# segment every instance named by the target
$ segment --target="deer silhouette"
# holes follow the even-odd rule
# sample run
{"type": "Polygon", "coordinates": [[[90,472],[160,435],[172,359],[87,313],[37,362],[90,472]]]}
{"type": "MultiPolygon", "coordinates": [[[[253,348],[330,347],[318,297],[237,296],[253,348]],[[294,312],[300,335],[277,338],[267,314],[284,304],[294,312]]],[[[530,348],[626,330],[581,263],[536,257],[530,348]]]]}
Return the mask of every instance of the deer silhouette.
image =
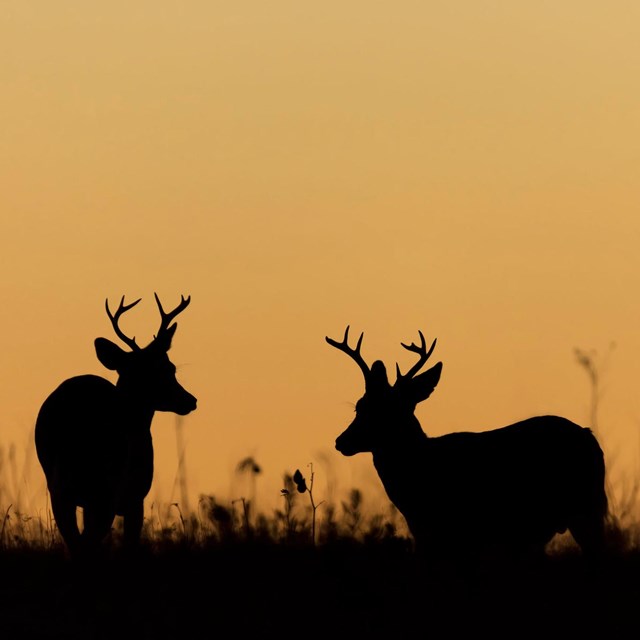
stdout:
{"type": "Polygon", "coordinates": [[[176,368],[167,355],[177,326],[171,322],[190,304],[190,297],[181,296],[181,301],[175,309],[166,314],[158,297],[154,293],[161,318],[160,328],[154,339],[144,349],[123,333],[118,324],[122,314],[139,303],[140,299],[126,306],[124,295],[116,312],[112,315],[107,299],[105,307],[115,333],[131,350],[127,352],[106,338],[97,338],[94,343],[98,359],[108,369],[118,372],[117,384],[95,375],[80,375],[66,380],[49,395],[40,409],[35,426],[35,441],[38,458],[45,474],[56,524],[72,556],[95,553],[108,533],[117,514],[123,516],[125,548],[130,549],[138,546],[143,522],[143,502],[151,487],[153,476],[153,448],[150,428],[155,410],[185,415],[196,409],[197,400],[176,381],[176,368]],[[77,506],[83,509],[83,529],[80,533],[76,515],[77,506]]]}
{"type": "Polygon", "coordinates": [[[336,440],[336,449],[347,457],[365,451],[373,454],[373,462],[388,496],[403,515],[414,538],[417,550],[431,558],[492,554],[494,558],[514,554],[527,557],[544,552],[547,544],[556,534],[569,530],[586,557],[599,557],[604,545],[604,531],[608,509],[605,488],[605,470],[603,453],[592,431],[563,418],[551,415],[534,417],[492,431],[452,433],[437,437],[427,437],[414,413],[416,405],[429,397],[440,380],[442,362],[419,374],[435,348],[436,340],[427,348],[424,335],[419,331],[421,345],[400,343],[406,349],[419,355],[418,361],[404,376],[396,364],[397,381],[391,386],[383,362],[375,361],[370,368],[361,355],[362,333],[354,349],[348,345],[349,331],[348,325],[342,343],[326,337],[330,345],[344,352],[358,364],[365,378],[365,395],[357,402],[355,419],[336,440]]]}

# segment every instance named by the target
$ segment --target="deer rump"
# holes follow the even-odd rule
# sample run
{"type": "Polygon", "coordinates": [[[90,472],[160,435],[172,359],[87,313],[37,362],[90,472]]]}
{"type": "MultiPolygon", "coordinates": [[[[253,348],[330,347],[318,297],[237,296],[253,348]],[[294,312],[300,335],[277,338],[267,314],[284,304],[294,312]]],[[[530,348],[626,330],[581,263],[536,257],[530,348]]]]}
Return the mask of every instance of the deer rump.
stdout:
{"type": "MultiPolygon", "coordinates": [[[[495,430],[477,433],[463,432],[428,438],[408,456],[403,477],[384,483],[389,497],[404,516],[418,545],[431,547],[435,551],[442,549],[458,550],[543,548],[557,534],[569,529],[579,545],[596,546],[601,542],[607,507],[604,478],[605,472],[603,452],[591,431],[561,417],[544,416],[533,418],[495,430]]],[[[375,461],[382,479],[393,477],[394,473],[386,473],[384,459],[375,461]]]]}
{"type": "Polygon", "coordinates": [[[92,375],[84,375],[65,380],[43,403],[36,422],[35,437],[37,454],[44,471],[51,494],[77,506],[111,511],[114,515],[123,515],[127,502],[140,501],[149,493],[153,476],[153,451],[151,434],[148,429],[135,428],[136,420],[127,420],[128,411],[117,387],[104,378],[92,375]]]}

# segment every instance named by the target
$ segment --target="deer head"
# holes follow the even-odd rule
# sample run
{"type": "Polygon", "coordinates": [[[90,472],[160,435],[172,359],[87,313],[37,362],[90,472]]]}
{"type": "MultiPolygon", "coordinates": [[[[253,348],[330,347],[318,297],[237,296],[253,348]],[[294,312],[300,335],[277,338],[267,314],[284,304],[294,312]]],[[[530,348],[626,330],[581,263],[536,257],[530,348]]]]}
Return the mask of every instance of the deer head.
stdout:
{"type": "Polygon", "coordinates": [[[420,332],[421,345],[400,343],[406,349],[419,355],[419,359],[405,375],[401,374],[399,367],[396,363],[396,382],[390,386],[384,362],[377,360],[369,368],[360,353],[364,333],[359,336],[355,349],[348,346],[349,328],[348,325],[341,343],[326,336],[326,341],[332,346],[344,352],[357,363],[363,373],[365,382],[365,393],[355,405],[356,417],[349,426],[336,440],[336,449],[344,455],[349,456],[362,452],[374,452],[394,447],[398,442],[406,446],[407,441],[418,436],[425,437],[414,414],[416,405],[429,397],[440,379],[442,363],[438,363],[428,370],[417,375],[432,353],[436,344],[436,339],[427,351],[424,335],[420,332]]]}
{"type": "Polygon", "coordinates": [[[119,326],[121,316],[139,303],[141,298],[125,306],[124,295],[116,312],[112,315],[107,299],[105,303],[106,311],[116,334],[132,351],[126,351],[106,338],[97,338],[94,343],[98,360],[108,369],[117,371],[119,378],[116,386],[121,390],[127,400],[146,409],[156,411],[169,411],[184,416],[196,408],[196,398],[186,391],[176,380],[176,368],[167,355],[178,324],[171,322],[190,304],[190,296],[185,299],[182,295],[180,304],[169,312],[165,312],[157,295],[154,293],[161,318],[160,328],[152,341],[144,349],[138,345],[135,338],[126,336],[119,326]]]}

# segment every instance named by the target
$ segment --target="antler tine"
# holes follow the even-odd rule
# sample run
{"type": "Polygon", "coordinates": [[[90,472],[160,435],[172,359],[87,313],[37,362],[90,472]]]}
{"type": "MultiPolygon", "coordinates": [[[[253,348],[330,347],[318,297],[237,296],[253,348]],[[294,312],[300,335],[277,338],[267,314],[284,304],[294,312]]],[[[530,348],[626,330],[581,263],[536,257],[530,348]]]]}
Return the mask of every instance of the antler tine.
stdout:
{"type": "Polygon", "coordinates": [[[350,348],[348,345],[349,332],[350,326],[348,325],[345,331],[343,341],[340,342],[325,336],[326,341],[332,346],[342,351],[351,357],[358,365],[362,371],[366,380],[370,372],[369,366],[366,363],[361,355],[360,351],[364,333],[362,332],[358,340],[355,348],[350,348]]]}
{"type": "Polygon", "coordinates": [[[112,314],[109,307],[108,298],[105,301],[105,306],[107,314],[111,322],[116,335],[127,345],[133,350],[140,350],[140,348],[136,342],[135,337],[130,338],[123,333],[118,324],[120,317],[127,311],[136,305],[141,301],[141,298],[127,305],[124,304],[125,297],[123,294],[118,308],[114,315],[112,314]]]}
{"type": "Polygon", "coordinates": [[[417,363],[405,374],[401,374],[400,369],[398,364],[396,364],[397,380],[398,381],[412,378],[425,364],[432,353],[436,345],[437,339],[435,339],[427,352],[426,347],[426,342],[422,331],[418,331],[421,341],[420,347],[413,342],[409,345],[401,343],[401,346],[410,351],[417,353],[420,357],[417,363]]]}
{"type": "Polygon", "coordinates": [[[190,304],[191,297],[189,296],[185,299],[183,295],[181,295],[181,301],[176,308],[166,314],[163,308],[157,293],[153,292],[159,309],[161,317],[161,324],[157,335],[160,335],[163,331],[167,330],[173,319],[183,311],[190,304]]]}

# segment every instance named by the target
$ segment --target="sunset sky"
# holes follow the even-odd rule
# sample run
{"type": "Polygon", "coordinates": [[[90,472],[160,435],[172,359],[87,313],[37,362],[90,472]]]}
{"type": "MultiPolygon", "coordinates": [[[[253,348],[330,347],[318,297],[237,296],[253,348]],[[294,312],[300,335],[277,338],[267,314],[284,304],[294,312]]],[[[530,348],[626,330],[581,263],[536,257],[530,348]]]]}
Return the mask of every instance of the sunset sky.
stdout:
{"type": "MultiPolygon", "coordinates": [[[[637,473],[640,448],[640,183],[640,4],[630,1],[534,2],[306,2],[283,0],[89,2],[5,0],[0,8],[0,216],[0,323],[4,338],[0,367],[1,447],[13,445],[28,461],[28,508],[44,503],[44,479],[30,449],[36,415],[43,400],[65,377],[89,372],[116,379],[97,362],[92,341],[100,335],[115,340],[103,300],[144,298],[121,322],[143,344],[158,330],[154,290],[169,308],[191,294],[192,305],[181,315],[171,355],[184,386],[199,398],[199,410],[183,419],[188,480],[194,505],[201,492],[231,499],[246,496],[249,489],[233,476],[236,463],[250,455],[265,469],[258,481],[258,506],[278,505],[282,473],[314,463],[319,498],[359,485],[372,500],[381,491],[368,454],[345,460],[332,447],[364,389],[355,363],[325,343],[325,335],[340,339],[348,323],[354,337],[364,330],[363,356],[406,368],[415,359],[399,345],[417,339],[418,330],[439,341],[431,360],[445,363],[440,385],[417,412],[428,435],[495,428],[535,414],[556,413],[588,425],[590,384],[573,348],[594,349],[604,364],[599,432],[617,485],[637,473]]],[[[157,415],[153,427],[158,472],[148,501],[178,499],[172,491],[177,466],[174,415],[157,415]]]]}

